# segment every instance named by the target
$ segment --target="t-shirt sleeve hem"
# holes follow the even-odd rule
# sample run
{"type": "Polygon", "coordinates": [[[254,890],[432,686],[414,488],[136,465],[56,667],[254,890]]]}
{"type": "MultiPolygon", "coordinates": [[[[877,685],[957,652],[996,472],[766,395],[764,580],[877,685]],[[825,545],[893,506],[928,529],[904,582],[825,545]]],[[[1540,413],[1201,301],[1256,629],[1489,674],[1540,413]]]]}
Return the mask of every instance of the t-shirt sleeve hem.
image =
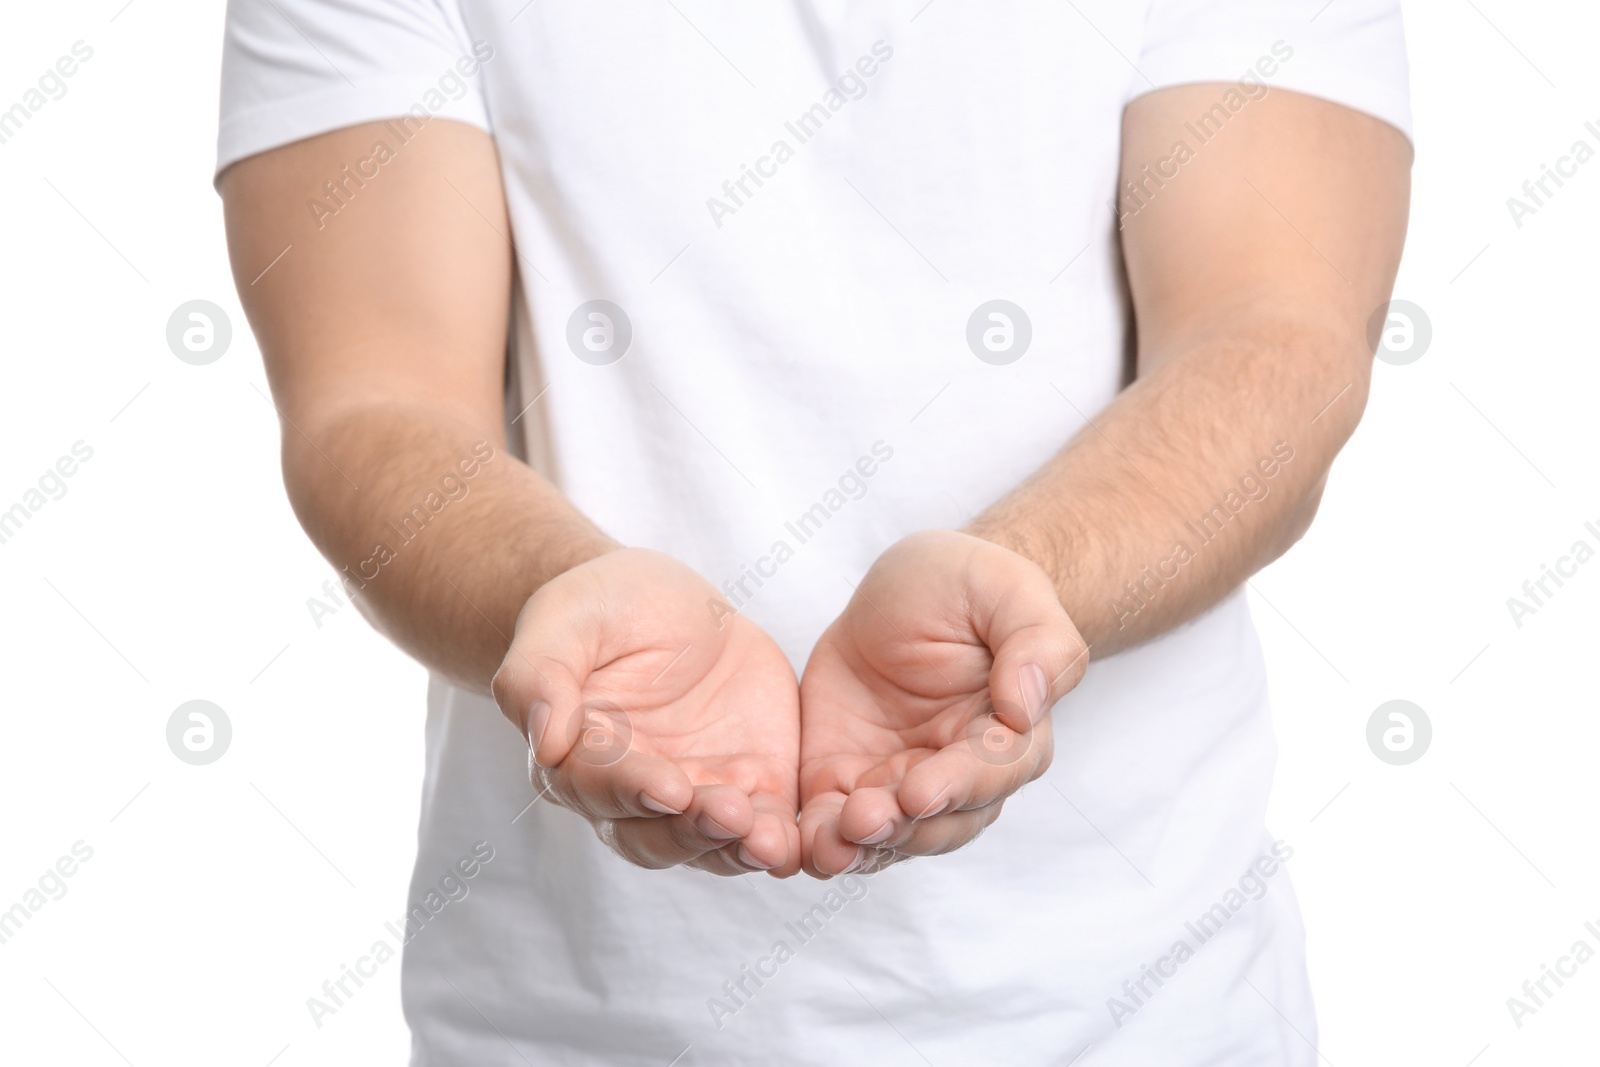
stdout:
{"type": "Polygon", "coordinates": [[[245,158],[310,137],[364,123],[395,119],[420,112],[430,118],[450,118],[493,132],[480,98],[470,92],[458,99],[447,99],[441,107],[430,111],[424,103],[415,99],[416,83],[397,79],[385,82],[368,82],[357,88],[339,86],[278,101],[224,119],[219,126],[217,157],[213,175],[213,185],[228,166],[245,158]]]}
{"type": "MultiPolygon", "coordinates": [[[[1268,88],[1279,88],[1314,96],[1370,115],[1398,129],[1409,140],[1414,140],[1410,102],[1405,87],[1369,77],[1343,66],[1308,56],[1296,56],[1293,60],[1282,64],[1272,78],[1259,78],[1268,88]]],[[[1237,83],[1244,72],[1235,69],[1218,70],[1216,49],[1203,45],[1164,49],[1159,57],[1146,56],[1139,66],[1152,85],[1137,79],[1129,99],[1163,88],[1194,83],[1237,83]]]]}

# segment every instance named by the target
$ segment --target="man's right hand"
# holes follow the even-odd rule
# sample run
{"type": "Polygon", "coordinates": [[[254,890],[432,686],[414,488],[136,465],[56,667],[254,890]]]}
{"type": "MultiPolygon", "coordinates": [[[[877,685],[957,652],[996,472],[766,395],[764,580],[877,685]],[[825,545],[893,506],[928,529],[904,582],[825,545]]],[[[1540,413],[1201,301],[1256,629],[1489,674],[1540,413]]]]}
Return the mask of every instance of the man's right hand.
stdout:
{"type": "Polygon", "coordinates": [[[628,861],[650,869],[685,865],[728,876],[763,870],[784,878],[800,870],[796,774],[799,738],[798,685],[792,668],[776,644],[754,624],[732,612],[712,586],[683,563],[648,549],[621,549],[594,557],[544,584],[521,609],[511,647],[491,687],[502,712],[529,738],[531,783],[547,798],[590,820],[601,840],[628,861]]]}

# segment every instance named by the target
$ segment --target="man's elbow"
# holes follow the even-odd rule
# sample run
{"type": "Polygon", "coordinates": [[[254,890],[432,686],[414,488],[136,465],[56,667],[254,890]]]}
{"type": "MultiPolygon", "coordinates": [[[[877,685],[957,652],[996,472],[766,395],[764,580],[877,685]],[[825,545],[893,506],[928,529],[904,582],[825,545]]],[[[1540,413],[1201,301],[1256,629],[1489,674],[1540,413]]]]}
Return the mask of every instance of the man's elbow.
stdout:
{"type": "Polygon", "coordinates": [[[1317,514],[1326,485],[1326,473],[1294,503],[1279,528],[1279,535],[1268,548],[1267,558],[1261,562],[1263,566],[1274,561],[1288,552],[1309,530],[1317,514]]]}
{"type": "Polygon", "coordinates": [[[1325,455],[1329,464],[1354,433],[1366,409],[1370,393],[1373,359],[1372,351],[1362,342],[1347,342],[1340,346],[1341,357],[1334,361],[1332,372],[1318,376],[1317,390],[1307,398],[1306,406],[1314,445],[1325,455]]]}

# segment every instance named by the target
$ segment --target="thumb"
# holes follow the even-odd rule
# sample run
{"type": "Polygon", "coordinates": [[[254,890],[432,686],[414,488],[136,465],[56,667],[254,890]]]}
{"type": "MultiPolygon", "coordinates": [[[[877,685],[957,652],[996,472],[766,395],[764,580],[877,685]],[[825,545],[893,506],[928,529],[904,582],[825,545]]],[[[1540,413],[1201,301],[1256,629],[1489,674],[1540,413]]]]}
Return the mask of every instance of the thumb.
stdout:
{"type": "Polygon", "coordinates": [[[1003,586],[995,597],[975,598],[975,603],[990,605],[973,623],[978,635],[990,649],[993,658],[989,678],[990,697],[997,717],[1010,728],[1024,734],[1047,715],[1056,702],[1081,681],[1088,663],[1088,649],[1044,573],[1029,564],[1037,574],[1002,576],[1003,586]]]}
{"type": "Polygon", "coordinates": [[[559,609],[559,605],[534,599],[529,602],[519,619],[510,649],[491,683],[491,691],[502,712],[528,741],[535,762],[542,767],[555,767],[571,752],[581,730],[582,689],[594,667],[598,635],[588,632],[591,619],[559,609]]]}

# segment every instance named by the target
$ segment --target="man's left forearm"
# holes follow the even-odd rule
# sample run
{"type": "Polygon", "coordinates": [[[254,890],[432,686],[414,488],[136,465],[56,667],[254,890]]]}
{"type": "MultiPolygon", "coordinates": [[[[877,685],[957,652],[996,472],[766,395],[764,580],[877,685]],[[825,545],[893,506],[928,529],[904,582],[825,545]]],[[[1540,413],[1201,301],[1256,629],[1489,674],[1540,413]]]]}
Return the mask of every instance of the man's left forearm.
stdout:
{"type": "Polygon", "coordinates": [[[1064,606],[1097,657],[1149,640],[1208,609],[1299,539],[1315,512],[1330,465],[1357,423],[1366,398],[1371,358],[1361,337],[1348,330],[1281,323],[1251,327],[1234,336],[1204,341],[1161,361],[1159,370],[1129,387],[1032,478],[979,516],[966,531],[1010,548],[1040,564],[1054,581],[1064,606]]]}
{"type": "Polygon", "coordinates": [[[1159,635],[1211,607],[1290,546],[1309,526],[1334,457],[1353,432],[1365,404],[1373,362],[1369,323],[1389,299],[1404,239],[1412,151],[1403,134],[1374,117],[1287,90],[1264,91],[1176,173],[1161,160],[1187,133],[1184,117],[1203,113],[1227,86],[1196,84],[1157,90],[1131,102],[1124,117],[1120,235],[1136,322],[1139,377],[1026,483],[980,515],[968,531],[1009,547],[1043,566],[1093,654],[1105,655],[1159,635]]]}

